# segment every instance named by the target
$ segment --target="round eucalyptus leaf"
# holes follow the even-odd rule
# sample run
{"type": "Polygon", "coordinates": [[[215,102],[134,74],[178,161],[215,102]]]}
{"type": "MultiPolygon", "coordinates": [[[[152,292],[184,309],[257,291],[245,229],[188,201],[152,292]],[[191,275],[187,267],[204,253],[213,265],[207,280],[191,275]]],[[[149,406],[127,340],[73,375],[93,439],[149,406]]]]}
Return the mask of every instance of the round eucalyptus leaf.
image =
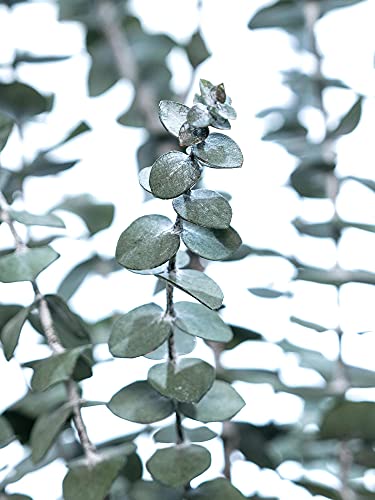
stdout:
{"type": "Polygon", "coordinates": [[[151,193],[151,189],[149,181],[151,170],[152,167],[146,167],[141,170],[138,177],[140,185],[148,192],[151,193]]]}
{"type": "MultiPolygon", "coordinates": [[[[183,428],[183,435],[191,442],[204,442],[212,439],[218,436],[216,433],[207,427],[192,428],[194,429],[187,428],[183,428]]],[[[176,426],[177,425],[173,424],[158,430],[153,436],[153,438],[156,442],[165,443],[176,443],[177,439],[176,426]]]]}
{"type": "Polygon", "coordinates": [[[233,338],[233,333],[231,329],[220,317],[215,311],[211,311],[203,305],[190,302],[177,302],[175,306],[176,317],[174,322],[176,327],[186,333],[208,340],[220,342],[228,342],[233,338]]]}
{"type": "Polygon", "coordinates": [[[211,260],[222,260],[231,256],[240,246],[242,242],[240,237],[236,231],[231,227],[224,229],[209,229],[187,222],[183,222],[182,240],[188,249],[202,257],[211,260]]]}
{"type": "Polygon", "coordinates": [[[14,121],[8,114],[2,113],[0,110],[0,151],[4,148],[11,133],[14,125],[14,121]]]}
{"type": "Polygon", "coordinates": [[[109,339],[109,349],[113,356],[119,357],[132,358],[144,355],[154,350],[158,347],[167,339],[171,332],[171,327],[170,322],[164,319],[164,313],[161,307],[153,303],[139,306],[121,317],[114,323],[111,335],[109,339]]]}
{"type": "Polygon", "coordinates": [[[36,248],[26,248],[1,257],[0,260],[0,282],[6,283],[24,281],[32,281],[45,269],[57,259],[59,258],[59,254],[52,248],[46,245],[46,247],[36,248]]]}
{"type": "Polygon", "coordinates": [[[166,398],[156,391],[145,381],[137,381],[122,389],[113,396],[107,406],[110,411],[121,418],[134,422],[146,424],[155,422],[164,419],[173,413],[174,409],[174,404],[170,399],[166,398]]]}
{"type": "Polygon", "coordinates": [[[198,103],[191,108],[187,114],[187,119],[188,123],[194,127],[207,127],[210,125],[211,117],[207,107],[203,103],[198,103]]]}
{"type": "Polygon", "coordinates": [[[207,127],[201,128],[203,127],[195,127],[191,125],[186,121],[182,126],[179,132],[179,142],[180,146],[190,146],[194,144],[197,144],[205,140],[209,134],[209,130],[207,127]]]}
{"type": "Polygon", "coordinates": [[[198,476],[208,469],[211,464],[211,457],[209,452],[201,446],[193,444],[183,444],[176,446],[157,450],[147,463],[146,467],[154,479],[168,486],[173,487],[183,486],[187,484],[194,478],[198,476]]]}
{"type": "MultiPolygon", "coordinates": [[[[196,344],[196,338],[182,331],[173,325],[172,324],[172,328],[174,337],[174,345],[177,356],[191,353],[194,349],[196,344]]],[[[167,358],[168,354],[168,345],[167,340],[159,347],[154,351],[145,356],[150,359],[159,360],[167,358]]]]}
{"type": "Polygon", "coordinates": [[[116,258],[120,265],[131,270],[142,270],[155,268],[169,260],[172,256],[176,254],[180,243],[180,238],[173,230],[173,224],[168,218],[160,215],[146,215],[135,220],[121,235],[118,242],[116,250],[116,258]]]}
{"type": "Polygon", "coordinates": [[[231,419],[236,414],[244,407],[245,403],[241,396],[239,395],[231,385],[223,381],[218,380],[213,383],[211,388],[203,398],[196,404],[192,404],[184,403],[180,405],[181,410],[184,414],[186,416],[204,423],[218,421],[223,421],[231,419]]]}
{"type": "Polygon", "coordinates": [[[155,162],[152,167],[149,179],[152,194],[157,197],[163,199],[169,199],[177,197],[195,185],[201,176],[201,170],[198,164],[192,160],[189,156],[181,152],[175,151],[171,151],[160,156],[155,162]]]}
{"type": "Polygon", "coordinates": [[[183,194],[177,198],[173,200],[173,207],[177,214],[184,219],[195,224],[205,227],[215,229],[225,229],[229,227],[232,216],[232,209],[225,197],[218,193],[207,189],[196,189],[187,194],[183,194]]]}
{"type": "Polygon", "coordinates": [[[178,270],[175,272],[170,272],[166,271],[157,275],[157,276],[178,288],[184,291],[211,309],[217,309],[222,305],[223,299],[223,294],[219,286],[212,279],[202,272],[190,269],[182,270],[178,270]]]}
{"type": "Polygon", "coordinates": [[[148,381],[158,392],[167,397],[182,402],[198,402],[211,387],[215,378],[215,371],[213,367],[207,363],[199,359],[193,358],[180,358],[175,365],[170,361],[151,367],[148,374],[148,381]]]}
{"type": "Polygon", "coordinates": [[[225,135],[218,133],[211,133],[205,141],[197,145],[193,146],[193,152],[197,157],[200,160],[205,163],[208,167],[215,168],[238,168],[242,166],[243,162],[243,156],[239,147],[232,139],[225,135]]]}
{"type": "Polygon", "coordinates": [[[179,103],[173,101],[167,100],[162,100],[159,104],[159,118],[166,130],[175,136],[178,137],[181,127],[186,120],[187,115],[189,111],[189,107],[179,103]]]}
{"type": "Polygon", "coordinates": [[[225,478],[220,477],[210,481],[205,482],[199,485],[199,487],[195,489],[189,491],[185,500],[245,500],[246,498],[241,492],[232,485],[230,481],[225,478]]]}

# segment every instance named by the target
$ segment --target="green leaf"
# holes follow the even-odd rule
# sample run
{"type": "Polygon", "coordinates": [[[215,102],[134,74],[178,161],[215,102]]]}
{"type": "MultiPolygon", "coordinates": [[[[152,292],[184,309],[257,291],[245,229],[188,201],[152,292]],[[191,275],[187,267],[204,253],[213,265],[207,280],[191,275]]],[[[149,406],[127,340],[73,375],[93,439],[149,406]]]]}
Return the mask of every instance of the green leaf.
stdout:
{"type": "MultiPolygon", "coordinates": [[[[200,427],[192,429],[183,428],[183,434],[189,442],[204,442],[212,439],[218,436],[217,434],[207,427],[200,427]]],[[[156,442],[163,443],[176,443],[178,438],[177,437],[176,428],[175,424],[174,424],[158,430],[153,436],[153,438],[156,442]]]]}
{"type": "Polygon", "coordinates": [[[67,274],[59,285],[57,293],[66,301],[70,299],[89,275],[93,273],[97,274],[101,276],[106,276],[111,273],[121,269],[114,258],[105,258],[98,255],[95,255],[90,258],[80,263],[76,266],[67,274]]]}
{"type": "Polygon", "coordinates": [[[362,178],[351,176],[349,176],[342,179],[343,180],[353,180],[363,185],[372,191],[375,191],[375,181],[374,181],[371,179],[362,178]]]}
{"type": "Polygon", "coordinates": [[[228,350],[232,349],[241,343],[245,341],[258,340],[262,340],[263,336],[259,333],[251,329],[249,329],[235,325],[229,325],[234,335],[232,340],[227,344],[225,345],[225,349],[228,350]]]}
{"type": "Polygon", "coordinates": [[[86,194],[82,195],[67,197],[53,209],[57,209],[64,210],[75,214],[81,218],[85,223],[91,236],[104,229],[110,226],[113,220],[114,214],[114,207],[112,203],[98,203],[91,195],[86,194]]]}
{"type": "Polygon", "coordinates": [[[207,228],[218,229],[225,229],[229,227],[232,216],[232,210],[227,200],[220,193],[206,189],[196,189],[173,200],[173,207],[177,214],[184,219],[190,222],[207,228]]]}
{"type": "Polygon", "coordinates": [[[198,488],[189,491],[187,495],[187,500],[232,500],[245,500],[245,498],[240,491],[233,486],[230,481],[224,478],[216,478],[216,479],[209,481],[200,484],[198,488]]]}
{"type": "Polygon", "coordinates": [[[193,161],[189,156],[184,153],[176,151],[171,151],[164,154],[157,159],[153,165],[150,174],[149,181],[152,193],[155,196],[162,199],[169,199],[177,197],[195,185],[201,176],[201,171],[199,165],[193,161]]]}
{"type": "Polygon", "coordinates": [[[70,404],[65,404],[52,412],[42,414],[37,420],[33,427],[31,434],[31,441],[30,441],[32,452],[32,459],[35,464],[42,460],[50,448],[72,412],[72,408],[70,404]]]}
{"type": "Polygon", "coordinates": [[[34,370],[34,373],[31,382],[32,389],[36,391],[42,391],[57,383],[68,380],[71,377],[78,359],[82,352],[88,348],[87,346],[82,346],[63,352],[60,354],[54,354],[47,358],[29,363],[34,370]]]}
{"type": "Polygon", "coordinates": [[[151,193],[151,189],[149,180],[152,167],[145,167],[147,168],[142,168],[139,173],[139,182],[142,187],[148,192],[151,193]]]}
{"type": "Polygon", "coordinates": [[[115,323],[109,341],[109,349],[113,356],[132,358],[144,355],[154,350],[158,347],[168,338],[171,333],[171,325],[169,320],[165,317],[164,312],[161,307],[153,303],[150,303],[139,307],[120,317],[115,323]]]}
{"type": "Polygon", "coordinates": [[[187,114],[186,120],[194,127],[208,127],[211,123],[212,118],[207,106],[201,103],[197,103],[191,108],[187,114]]]}
{"type": "Polygon", "coordinates": [[[193,146],[193,154],[208,167],[215,168],[238,168],[242,166],[243,162],[243,156],[241,151],[237,144],[229,137],[219,133],[211,133],[205,141],[197,145],[193,146]]]}
{"type": "Polygon", "coordinates": [[[182,240],[189,250],[208,260],[221,260],[230,257],[240,246],[242,242],[240,237],[236,231],[231,227],[224,229],[209,229],[187,222],[183,222],[182,240]]]}
{"type": "Polygon", "coordinates": [[[359,123],[361,117],[362,111],[362,100],[363,100],[362,96],[359,96],[355,103],[349,110],[341,119],[338,125],[335,129],[328,133],[329,137],[337,138],[343,135],[349,134],[356,128],[359,123]]]}
{"type": "Polygon", "coordinates": [[[180,238],[174,231],[172,222],[166,217],[159,215],[146,215],[135,220],[121,235],[118,242],[116,250],[116,258],[120,265],[126,268],[134,270],[144,270],[154,268],[166,262],[177,253],[180,243],[180,238]]]}
{"type": "Polygon", "coordinates": [[[185,47],[185,48],[189,61],[193,68],[195,68],[209,57],[211,54],[208,50],[200,30],[196,30],[193,34],[190,41],[185,47]]]}
{"type": "Polygon", "coordinates": [[[316,160],[304,160],[293,172],[290,177],[290,181],[291,185],[295,191],[302,196],[313,198],[325,198],[329,197],[330,189],[332,189],[334,184],[338,182],[332,171],[336,165],[316,160]]]}
{"type": "Polygon", "coordinates": [[[33,309],[34,305],[33,303],[31,306],[23,308],[5,324],[1,332],[1,339],[3,346],[5,356],[8,361],[10,360],[18,343],[22,328],[27,319],[30,312],[33,309]]]}
{"type": "Polygon", "coordinates": [[[306,328],[309,328],[321,333],[328,330],[329,329],[325,327],[312,322],[310,322],[294,316],[290,316],[290,321],[306,328]]]}
{"type": "Polygon", "coordinates": [[[255,287],[247,289],[249,290],[253,295],[264,298],[271,298],[288,297],[289,299],[293,295],[289,292],[283,292],[272,289],[270,288],[255,287]]]}
{"type": "Polygon", "coordinates": [[[34,225],[52,227],[61,228],[65,228],[65,225],[61,218],[53,214],[40,215],[36,215],[29,213],[25,211],[20,211],[10,210],[9,213],[13,220],[25,225],[30,226],[34,225]]]}
{"type": "Polygon", "coordinates": [[[179,145],[187,147],[187,146],[191,146],[194,144],[198,144],[203,141],[208,137],[209,133],[209,129],[206,127],[195,127],[189,124],[189,122],[185,122],[182,126],[179,132],[179,145]]]}
{"type": "Polygon", "coordinates": [[[211,463],[211,457],[209,452],[204,448],[198,445],[190,444],[183,444],[176,446],[157,450],[147,463],[146,467],[154,479],[168,486],[175,487],[186,485],[194,478],[198,476],[208,469],[211,463]]]}
{"type": "Polygon", "coordinates": [[[301,265],[297,270],[297,274],[296,279],[301,280],[336,286],[340,286],[346,283],[355,282],[369,284],[375,284],[375,273],[362,270],[347,270],[339,268],[325,269],[301,265]]]}
{"type": "Polygon", "coordinates": [[[188,107],[182,104],[173,101],[167,100],[162,100],[159,104],[159,118],[166,130],[176,137],[178,137],[182,125],[186,122],[186,118],[189,111],[188,107]]]}
{"type": "MultiPolygon", "coordinates": [[[[194,336],[187,334],[175,327],[172,322],[172,327],[174,338],[174,345],[177,356],[191,353],[194,349],[196,344],[196,339],[194,336]]],[[[152,359],[158,360],[165,359],[168,355],[168,342],[166,341],[159,347],[154,351],[146,355],[147,358],[152,359]]]]}
{"type": "Polygon", "coordinates": [[[152,387],[166,397],[182,402],[198,402],[207,392],[213,384],[215,377],[215,371],[213,367],[207,363],[199,359],[191,358],[179,358],[175,365],[170,361],[153,366],[149,371],[148,376],[148,381],[152,387]]]}
{"type": "Polygon", "coordinates": [[[51,159],[43,152],[38,154],[30,164],[25,166],[21,171],[22,176],[25,177],[29,176],[40,177],[52,175],[65,171],[71,168],[76,164],[78,160],[74,160],[62,162],[51,159]]]}
{"type": "Polygon", "coordinates": [[[107,43],[103,39],[99,39],[92,43],[90,41],[91,31],[89,31],[87,35],[87,49],[91,57],[91,65],[88,77],[88,85],[90,98],[100,95],[111,87],[120,79],[120,75],[114,59],[112,50],[107,43]]]}
{"type": "Polygon", "coordinates": [[[121,418],[134,422],[146,424],[152,423],[164,419],[173,413],[174,409],[173,401],[161,395],[156,391],[145,381],[137,381],[122,389],[114,395],[107,405],[110,411],[121,418]]]}
{"type": "Polygon", "coordinates": [[[320,436],[324,439],[336,439],[343,440],[354,439],[375,440],[375,428],[373,424],[375,417],[375,402],[369,402],[341,401],[335,406],[326,412],[323,417],[320,427],[320,436]]]}
{"type": "Polygon", "coordinates": [[[217,284],[203,272],[187,269],[185,270],[178,270],[175,272],[170,272],[166,271],[155,276],[166,281],[176,287],[184,291],[196,299],[203,304],[212,309],[219,309],[223,301],[223,293],[217,284]]]}
{"type": "Polygon", "coordinates": [[[64,500],[103,500],[106,496],[112,484],[124,465],[127,457],[120,450],[106,455],[105,457],[104,453],[99,457],[99,461],[92,465],[87,464],[82,461],[75,464],[69,464],[69,471],[63,482],[63,490],[64,500]]]}
{"type": "Polygon", "coordinates": [[[2,416],[0,416],[0,449],[6,446],[14,440],[15,438],[14,432],[11,426],[8,422],[6,418],[2,416]]]}
{"type": "Polygon", "coordinates": [[[215,381],[213,385],[206,395],[201,399],[199,403],[195,404],[182,403],[180,406],[182,412],[186,416],[204,423],[229,420],[235,415],[244,407],[245,403],[244,401],[231,385],[223,381],[215,381]]]}
{"type": "Polygon", "coordinates": [[[35,280],[38,275],[58,258],[59,254],[53,249],[47,246],[48,247],[36,248],[27,248],[2,257],[0,259],[0,282],[11,283],[9,282],[30,281],[35,280]]]}
{"type": "Polygon", "coordinates": [[[53,100],[51,95],[47,96],[42,95],[29,85],[15,81],[11,83],[0,83],[0,109],[13,117],[17,121],[22,122],[34,116],[51,110],[53,100]]]}
{"type": "Polygon", "coordinates": [[[177,489],[167,487],[157,482],[153,481],[145,481],[144,480],[136,482],[131,491],[131,500],[181,500],[183,493],[181,488],[177,489]]]}
{"type": "Polygon", "coordinates": [[[3,150],[12,131],[14,123],[13,119],[11,117],[4,113],[0,112],[0,152],[3,150]]]}
{"type": "Polygon", "coordinates": [[[175,322],[176,327],[189,334],[208,340],[220,342],[227,342],[231,340],[233,336],[232,330],[230,328],[220,317],[217,312],[207,309],[204,305],[188,302],[177,302],[175,306],[176,317],[175,322]]]}

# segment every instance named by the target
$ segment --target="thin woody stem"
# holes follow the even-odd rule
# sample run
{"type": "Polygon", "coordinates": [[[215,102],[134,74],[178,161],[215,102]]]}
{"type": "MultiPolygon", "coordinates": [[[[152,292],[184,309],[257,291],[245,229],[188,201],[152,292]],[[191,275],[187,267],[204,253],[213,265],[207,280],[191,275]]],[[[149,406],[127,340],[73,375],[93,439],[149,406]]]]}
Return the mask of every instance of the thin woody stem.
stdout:
{"type": "MultiPolygon", "coordinates": [[[[89,465],[94,465],[98,460],[95,447],[88,437],[88,433],[82,418],[81,411],[81,403],[76,384],[73,380],[68,380],[66,383],[68,398],[73,410],[73,420],[86,458],[89,465]]],[[[36,300],[38,301],[39,315],[42,328],[48,344],[54,355],[62,353],[66,351],[58,337],[54,328],[52,315],[47,301],[41,292],[35,280],[31,282],[34,291],[36,300]]],[[[9,209],[10,208],[4,196],[0,190],[0,213],[3,220],[8,226],[13,236],[16,248],[16,251],[22,251],[27,248],[25,243],[19,235],[14,225],[9,209]]]]}

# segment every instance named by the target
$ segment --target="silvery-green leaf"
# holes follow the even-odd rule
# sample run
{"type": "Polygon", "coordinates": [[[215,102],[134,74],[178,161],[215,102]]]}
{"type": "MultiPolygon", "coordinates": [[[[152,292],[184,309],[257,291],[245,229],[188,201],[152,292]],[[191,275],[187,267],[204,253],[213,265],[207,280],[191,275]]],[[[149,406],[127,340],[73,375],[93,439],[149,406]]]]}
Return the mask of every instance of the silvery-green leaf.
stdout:
{"type": "Polygon", "coordinates": [[[223,297],[222,291],[216,283],[204,273],[196,270],[187,269],[185,270],[178,270],[175,272],[170,272],[166,271],[157,275],[160,278],[181,289],[205,305],[212,309],[217,309],[222,305],[223,297]]]}
{"type": "Polygon", "coordinates": [[[175,487],[186,485],[195,477],[201,474],[208,469],[211,463],[211,457],[209,452],[201,446],[192,444],[184,444],[157,450],[147,463],[146,467],[154,479],[168,486],[175,487]]]}
{"type": "Polygon", "coordinates": [[[0,112],[0,151],[4,148],[6,144],[14,125],[14,120],[7,114],[0,112]]]}
{"type": "Polygon", "coordinates": [[[242,242],[240,237],[236,231],[231,227],[224,229],[209,229],[187,222],[183,222],[182,240],[188,249],[202,257],[211,260],[221,260],[230,257],[240,246],[242,242]]]}
{"type": "Polygon", "coordinates": [[[172,256],[176,254],[180,244],[180,238],[174,231],[172,222],[166,217],[159,215],[146,215],[135,220],[121,235],[118,242],[116,250],[116,258],[120,265],[131,270],[142,270],[155,268],[169,260],[172,256]]]}
{"type": "Polygon", "coordinates": [[[221,116],[217,110],[216,106],[209,106],[210,115],[211,115],[210,125],[215,128],[223,130],[227,130],[231,129],[230,121],[226,119],[221,116]]]}
{"type": "Polygon", "coordinates": [[[39,215],[32,214],[25,211],[20,211],[10,210],[9,212],[11,217],[13,220],[25,225],[30,226],[34,225],[61,228],[65,228],[65,224],[61,218],[53,214],[39,215]]]}
{"type": "Polygon", "coordinates": [[[175,306],[176,317],[175,322],[176,327],[186,333],[208,340],[220,342],[228,342],[233,338],[233,333],[229,326],[224,322],[216,312],[208,309],[203,305],[190,302],[177,302],[175,306]]]}
{"type": "Polygon", "coordinates": [[[241,396],[239,395],[231,385],[223,381],[217,380],[203,398],[196,404],[182,403],[180,407],[184,415],[204,423],[218,421],[223,421],[231,419],[236,414],[244,407],[245,403],[241,396]]]}
{"type": "Polygon", "coordinates": [[[59,254],[53,249],[47,246],[48,247],[34,248],[26,248],[23,250],[19,251],[0,257],[0,282],[11,283],[9,282],[28,281],[33,281],[38,275],[58,258],[59,254]]]}
{"type": "Polygon", "coordinates": [[[180,146],[190,146],[194,144],[197,144],[205,140],[209,134],[209,130],[207,127],[201,128],[203,127],[196,127],[189,124],[189,122],[185,122],[182,126],[179,132],[179,142],[180,146]]]}
{"type": "MultiPolygon", "coordinates": [[[[177,356],[191,353],[194,349],[196,344],[196,339],[195,337],[184,332],[176,327],[172,323],[172,327],[174,338],[174,346],[177,356]]],[[[152,359],[159,360],[168,358],[168,342],[166,341],[159,347],[154,351],[146,355],[147,358],[152,359]]]]}
{"type": "Polygon", "coordinates": [[[173,207],[179,216],[188,221],[201,226],[214,229],[224,229],[229,227],[232,216],[232,210],[228,202],[225,197],[218,193],[207,189],[196,189],[187,194],[183,194],[173,200],[173,207]]]}
{"type": "MultiPolygon", "coordinates": [[[[228,479],[221,477],[200,484],[198,488],[189,491],[187,494],[186,500],[233,500],[245,500],[246,498],[239,490],[234,487],[228,479]]],[[[258,499],[261,497],[255,497],[258,499]]]]}
{"type": "Polygon", "coordinates": [[[214,95],[212,92],[215,87],[212,83],[207,80],[201,78],[199,83],[201,94],[201,98],[204,103],[205,104],[210,105],[214,105],[215,103],[214,95]]]}
{"type": "Polygon", "coordinates": [[[172,134],[177,137],[182,126],[186,119],[189,109],[189,107],[179,103],[173,101],[167,100],[162,100],[159,104],[159,118],[161,122],[168,132],[172,134]]]}
{"type": "Polygon", "coordinates": [[[151,193],[151,189],[149,181],[151,170],[152,167],[146,167],[141,170],[140,169],[139,176],[138,175],[140,185],[148,192],[151,193]]]}
{"type": "MultiPolygon", "coordinates": [[[[216,437],[218,435],[207,427],[192,428],[194,429],[187,428],[183,428],[183,434],[186,439],[191,442],[202,442],[210,440],[216,437]]],[[[153,435],[153,439],[157,442],[164,443],[176,443],[177,441],[176,425],[172,424],[159,430],[153,435]]]]}
{"type": "Polygon", "coordinates": [[[35,464],[42,460],[54,441],[72,412],[72,408],[70,404],[65,404],[52,412],[45,413],[38,417],[31,431],[30,441],[32,452],[32,459],[35,464]]]}
{"type": "Polygon", "coordinates": [[[207,107],[203,103],[198,103],[191,108],[187,114],[187,121],[194,127],[207,127],[210,125],[211,117],[207,107]]]}
{"type": "Polygon", "coordinates": [[[2,416],[0,416],[0,449],[6,446],[15,439],[15,435],[13,429],[6,418],[2,416]]]}
{"type": "Polygon", "coordinates": [[[1,341],[3,345],[4,352],[5,358],[9,361],[13,355],[15,349],[18,343],[22,328],[27,319],[30,312],[33,309],[34,305],[33,303],[31,306],[23,308],[5,324],[1,332],[1,341]]]}
{"type": "Polygon", "coordinates": [[[193,152],[195,156],[209,167],[214,168],[238,168],[242,166],[243,162],[243,156],[241,151],[237,144],[229,137],[219,133],[211,133],[205,141],[197,145],[193,146],[193,152]]]}
{"type": "Polygon", "coordinates": [[[213,367],[207,363],[199,359],[191,358],[179,358],[175,364],[170,361],[153,366],[149,371],[148,376],[148,381],[158,392],[167,397],[182,402],[198,402],[213,384],[215,377],[215,371],[213,367]]]}
{"type": "Polygon", "coordinates": [[[160,156],[155,162],[152,167],[149,179],[152,194],[157,197],[163,199],[170,199],[178,196],[194,186],[201,176],[201,170],[198,164],[192,160],[189,156],[181,152],[175,151],[171,151],[160,156]]]}
{"type": "Polygon", "coordinates": [[[155,422],[164,419],[173,413],[174,409],[174,404],[170,399],[166,398],[154,389],[145,381],[137,381],[118,391],[111,399],[107,406],[110,411],[121,418],[134,422],[146,424],[155,422]]]}
{"type": "Polygon", "coordinates": [[[131,358],[141,356],[151,352],[161,345],[168,337],[171,332],[171,326],[169,321],[164,318],[164,311],[158,305],[151,303],[139,307],[120,317],[114,324],[109,341],[109,348],[113,356],[131,358]]]}

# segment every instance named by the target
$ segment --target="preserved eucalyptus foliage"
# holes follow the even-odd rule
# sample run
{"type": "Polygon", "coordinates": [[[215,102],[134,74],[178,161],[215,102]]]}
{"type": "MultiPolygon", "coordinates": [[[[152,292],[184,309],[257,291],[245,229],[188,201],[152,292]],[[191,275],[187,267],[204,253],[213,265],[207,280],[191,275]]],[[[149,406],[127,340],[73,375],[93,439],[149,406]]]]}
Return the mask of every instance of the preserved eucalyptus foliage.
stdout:
{"type": "MultiPolygon", "coordinates": [[[[244,402],[228,382],[215,380],[215,368],[196,357],[179,357],[178,343],[180,334],[222,343],[232,341],[233,331],[223,322],[217,311],[222,305],[223,295],[218,285],[202,271],[179,268],[178,252],[182,242],[193,253],[206,259],[219,260],[230,257],[241,245],[241,238],[230,225],[232,212],[229,204],[221,194],[207,189],[194,189],[206,168],[235,168],[243,166],[242,152],[234,141],[221,133],[210,133],[209,126],[224,129],[231,127],[228,120],[237,117],[222,83],[216,86],[205,80],[200,80],[200,93],[195,96],[193,108],[168,100],[159,103],[159,118],[166,130],[178,138],[180,145],[188,147],[186,153],[175,151],[164,153],[149,167],[140,172],[140,184],[157,198],[172,199],[172,205],[176,212],[175,222],[161,215],[146,215],[134,221],[120,236],[116,250],[116,258],[119,264],[132,271],[147,271],[165,283],[166,295],[165,311],[155,304],[145,304],[120,317],[114,324],[109,341],[110,350],[114,357],[132,358],[157,352],[164,346],[164,359],[149,369],[147,380],[133,383],[123,388],[112,397],[107,407],[117,416],[137,423],[153,423],[175,414],[175,428],[171,429],[174,445],[156,451],[145,466],[155,480],[168,487],[184,489],[187,499],[200,493],[190,490],[190,481],[204,472],[211,464],[210,454],[202,445],[190,444],[195,440],[184,426],[184,417],[190,417],[203,423],[228,420],[243,407],[244,402]],[[173,290],[177,287],[201,303],[184,301],[175,303],[173,290]]],[[[225,483],[230,499],[243,496],[229,484],[225,483]]],[[[210,429],[201,427],[199,441],[211,439],[210,429]]],[[[188,353],[195,347],[193,341],[183,352],[188,353]]],[[[158,437],[167,431],[167,427],[156,432],[158,437]]],[[[214,480],[206,487],[215,489],[214,480]]]]}

